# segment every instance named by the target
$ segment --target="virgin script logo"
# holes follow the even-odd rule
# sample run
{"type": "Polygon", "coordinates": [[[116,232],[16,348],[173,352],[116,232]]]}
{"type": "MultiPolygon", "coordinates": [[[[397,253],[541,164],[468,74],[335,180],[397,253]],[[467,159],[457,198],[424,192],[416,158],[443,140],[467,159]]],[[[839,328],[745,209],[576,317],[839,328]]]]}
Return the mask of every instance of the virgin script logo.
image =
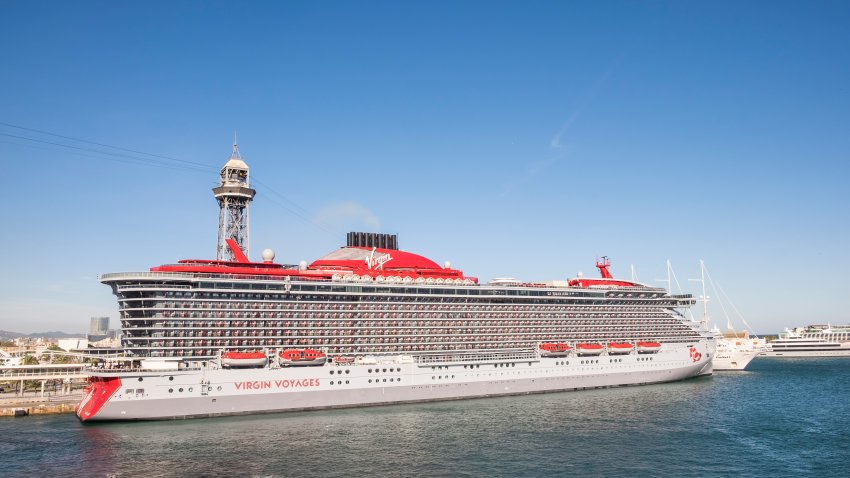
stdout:
{"type": "Polygon", "coordinates": [[[387,253],[375,256],[376,248],[373,248],[370,255],[364,260],[368,269],[373,270],[383,270],[383,265],[393,259],[391,255],[387,253]]]}

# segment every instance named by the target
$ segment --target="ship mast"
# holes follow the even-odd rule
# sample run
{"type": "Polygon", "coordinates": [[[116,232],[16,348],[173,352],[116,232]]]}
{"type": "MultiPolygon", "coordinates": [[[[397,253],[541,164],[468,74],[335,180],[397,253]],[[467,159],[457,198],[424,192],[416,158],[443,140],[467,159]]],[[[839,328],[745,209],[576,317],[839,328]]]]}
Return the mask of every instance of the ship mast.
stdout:
{"type": "Polygon", "coordinates": [[[701,275],[700,279],[689,279],[695,281],[699,281],[701,284],[702,295],[701,295],[699,300],[703,303],[704,312],[703,317],[701,324],[703,328],[707,328],[708,324],[708,307],[707,309],[708,296],[706,295],[705,282],[705,273],[704,260],[701,259],[700,262],[701,271],[701,275]]]}
{"type": "Polygon", "coordinates": [[[219,204],[217,251],[216,258],[222,261],[235,261],[234,254],[226,242],[231,238],[248,257],[249,255],[249,205],[255,194],[255,190],[249,187],[249,168],[242,158],[234,138],[232,154],[221,170],[219,187],[213,188],[213,193],[219,204]]]}

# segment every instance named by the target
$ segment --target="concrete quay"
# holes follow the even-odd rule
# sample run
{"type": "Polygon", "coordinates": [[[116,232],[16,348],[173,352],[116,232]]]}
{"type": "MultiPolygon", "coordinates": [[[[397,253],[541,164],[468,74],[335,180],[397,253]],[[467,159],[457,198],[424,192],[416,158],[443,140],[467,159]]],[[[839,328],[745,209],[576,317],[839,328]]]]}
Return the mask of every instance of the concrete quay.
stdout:
{"type": "Polygon", "coordinates": [[[76,405],[81,401],[84,396],[83,392],[76,392],[70,394],[46,397],[16,397],[0,398],[0,417],[17,417],[31,415],[73,413],[76,405]]]}

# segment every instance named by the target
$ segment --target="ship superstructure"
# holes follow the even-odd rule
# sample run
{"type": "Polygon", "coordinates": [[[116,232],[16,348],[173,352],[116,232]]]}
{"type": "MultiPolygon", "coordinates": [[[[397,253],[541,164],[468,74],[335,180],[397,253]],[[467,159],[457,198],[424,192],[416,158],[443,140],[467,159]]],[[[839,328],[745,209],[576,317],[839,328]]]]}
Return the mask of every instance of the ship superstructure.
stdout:
{"type": "MultiPolygon", "coordinates": [[[[392,354],[422,352],[532,348],[538,342],[565,341],[593,341],[601,343],[638,340],[686,343],[698,339],[700,334],[680,316],[676,309],[694,304],[690,295],[670,295],[661,289],[623,280],[581,278],[555,285],[521,283],[511,286],[479,285],[477,279],[409,252],[348,245],[302,268],[265,263],[184,260],[175,265],[153,267],[150,272],[106,274],[100,280],[112,287],[118,299],[122,326],[122,343],[128,355],[135,357],[213,358],[221,351],[256,351],[286,347],[317,347],[331,354],[392,354]]],[[[600,270],[608,274],[609,263],[598,263],[600,270]]]]}

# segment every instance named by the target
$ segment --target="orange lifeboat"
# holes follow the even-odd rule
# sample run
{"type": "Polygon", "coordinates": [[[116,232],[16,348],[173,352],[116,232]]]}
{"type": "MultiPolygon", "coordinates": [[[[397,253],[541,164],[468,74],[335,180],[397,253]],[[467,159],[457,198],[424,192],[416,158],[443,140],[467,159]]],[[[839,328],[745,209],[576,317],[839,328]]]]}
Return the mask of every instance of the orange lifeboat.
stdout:
{"type": "Polygon", "coordinates": [[[316,366],[325,364],[327,360],[326,354],[320,351],[313,349],[286,349],[279,353],[278,359],[281,366],[316,366]]]}
{"type": "Polygon", "coordinates": [[[657,353],[661,348],[661,344],[658,342],[638,342],[637,345],[638,353],[657,353]]]}
{"type": "Polygon", "coordinates": [[[231,351],[223,353],[220,360],[222,367],[229,368],[251,368],[262,367],[266,365],[268,360],[266,354],[262,352],[241,352],[231,351]]]}
{"type": "Polygon", "coordinates": [[[539,345],[540,357],[563,357],[567,356],[571,348],[567,344],[558,342],[559,343],[543,343],[539,345]]]}
{"type": "Polygon", "coordinates": [[[355,359],[354,357],[348,356],[337,356],[333,358],[333,363],[337,364],[346,365],[354,363],[355,359]]]}
{"type": "Polygon", "coordinates": [[[581,343],[576,346],[577,353],[582,356],[598,356],[603,352],[604,348],[602,344],[594,343],[581,343]]]}
{"type": "Polygon", "coordinates": [[[608,354],[629,354],[633,350],[633,346],[629,343],[623,343],[611,342],[607,344],[608,354]]]}

